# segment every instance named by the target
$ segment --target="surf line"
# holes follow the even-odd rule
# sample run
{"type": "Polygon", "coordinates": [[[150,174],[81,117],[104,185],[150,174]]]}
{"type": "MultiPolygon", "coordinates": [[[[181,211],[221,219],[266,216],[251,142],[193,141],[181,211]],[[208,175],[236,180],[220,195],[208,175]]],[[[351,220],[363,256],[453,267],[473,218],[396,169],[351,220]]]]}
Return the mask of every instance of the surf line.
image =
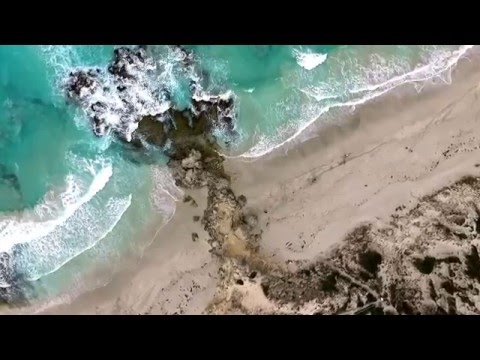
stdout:
{"type": "Polygon", "coordinates": [[[255,147],[261,144],[261,140],[249,150],[239,155],[230,155],[219,153],[219,155],[229,159],[238,159],[249,162],[268,154],[280,148],[286,144],[291,142],[301,134],[309,127],[319,119],[319,117],[334,108],[338,108],[361,105],[390,91],[402,85],[412,83],[424,82],[441,75],[455,67],[460,59],[464,57],[467,52],[475,46],[473,45],[463,45],[458,50],[454,51],[452,55],[448,60],[445,66],[429,75],[425,74],[426,71],[431,70],[432,63],[429,63],[404,74],[392,78],[384,82],[365,89],[365,91],[369,90],[374,92],[366,96],[341,103],[335,103],[325,107],[313,118],[306,122],[295,131],[295,133],[283,141],[266,149],[254,151],[255,147]],[[381,89],[386,86],[388,88],[381,89]]]}

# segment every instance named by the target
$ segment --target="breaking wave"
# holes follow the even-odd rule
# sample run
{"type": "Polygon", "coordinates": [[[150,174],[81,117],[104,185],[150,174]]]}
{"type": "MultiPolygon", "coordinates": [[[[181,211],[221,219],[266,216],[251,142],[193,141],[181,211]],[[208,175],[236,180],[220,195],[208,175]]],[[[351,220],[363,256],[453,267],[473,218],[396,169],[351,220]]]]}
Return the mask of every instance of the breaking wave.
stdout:
{"type": "Polygon", "coordinates": [[[298,90],[293,95],[270,106],[267,117],[271,118],[282,117],[288,119],[277,126],[269,133],[265,131],[256,134],[257,138],[255,144],[242,154],[229,157],[236,158],[252,159],[263,156],[294,140],[312,124],[318,120],[322,122],[322,116],[333,108],[357,106],[369,101],[403,84],[412,83],[420,89],[424,82],[434,78],[438,78],[449,84],[451,70],[473,45],[464,45],[455,49],[437,48],[431,49],[427,48],[422,51],[417,63],[413,68],[410,62],[404,57],[394,57],[388,60],[377,53],[371,54],[362,65],[360,58],[350,55],[343,54],[330,55],[326,63],[314,71],[323,69],[327,62],[329,66],[328,73],[322,73],[315,77],[309,70],[308,78],[304,75],[293,74],[284,80],[290,82],[298,90]],[[291,116],[292,112],[299,114],[291,116]]]}

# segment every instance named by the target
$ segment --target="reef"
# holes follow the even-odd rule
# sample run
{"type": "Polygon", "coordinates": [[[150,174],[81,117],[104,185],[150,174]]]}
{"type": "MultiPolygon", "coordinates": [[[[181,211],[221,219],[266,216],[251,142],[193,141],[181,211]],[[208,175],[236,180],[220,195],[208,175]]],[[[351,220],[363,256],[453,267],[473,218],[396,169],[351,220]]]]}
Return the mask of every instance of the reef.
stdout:
{"type": "Polygon", "coordinates": [[[213,129],[226,131],[231,136],[235,136],[234,126],[235,104],[233,93],[227,92],[213,95],[205,92],[201,85],[193,54],[180,46],[175,46],[172,51],[176,55],[177,66],[184,67],[184,73],[189,75],[190,106],[186,109],[179,109],[171,99],[172,95],[167,85],[158,80],[162,71],[144,47],[115,49],[113,60],[107,71],[100,69],[81,69],[70,73],[66,86],[67,97],[83,109],[90,120],[95,135],[100,136],[112,133],[120,139],[138,147],[143,147],[148,144],[163,148],[169,139],[174,140],[186,135],[211,134],[213,129]]]}

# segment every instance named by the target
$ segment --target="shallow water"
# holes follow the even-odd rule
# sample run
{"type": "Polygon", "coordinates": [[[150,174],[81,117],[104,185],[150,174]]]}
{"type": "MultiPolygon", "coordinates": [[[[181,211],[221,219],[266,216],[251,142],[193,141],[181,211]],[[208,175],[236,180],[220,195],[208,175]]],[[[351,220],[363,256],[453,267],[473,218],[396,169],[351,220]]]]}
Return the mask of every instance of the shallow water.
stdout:
{"type": "MultiPolygon", "coordinates": [[[[130,161],[129,154],[109,136],[98,138],[93,135],[88,119],[81,111],[68,104],[63,89],[64,82],[69,72],[80,67],[97,67],[105,69],[112,56],[113,46],[0,46],[0,251],[12,255],[14,271],[30,284],[29,297],[46,297],[98,285],[82,282],[86,275],[101,264],[114,272],[126,253],[140,255],[149,241],[135,236],[149,224],[167,222],[174,212],[175,202],[170,195],[176,191],[169,182],[168,173],[152,178],[152,166],[130,161]],[[169,186],[169,193],[162,191],[169,186]]],[[[236,130],[240,135],[225,152],[246,158],[261,156],[296,136],[314,120],[321,122],[335,121],[327,116],[332,107],[360,104],[405,82],[416,82],[437,76],[448,81],[448,72],[465,50],[459,46],[335,46],[329,45],[307,46],[226,46],[192,45],[186,47],[194,52],[204,90],[215,93],[232,90],[236,99],[236,130]]],[[[160,70],[151,81],[168,88],[177,107],[188,107],[191,94],[188,86],[190,73],[184,72],[168,46],[154,46],[149,48],[160,70]]],[[[0,275],[0,286],[7,286],[9,281],[0,275]]]]}

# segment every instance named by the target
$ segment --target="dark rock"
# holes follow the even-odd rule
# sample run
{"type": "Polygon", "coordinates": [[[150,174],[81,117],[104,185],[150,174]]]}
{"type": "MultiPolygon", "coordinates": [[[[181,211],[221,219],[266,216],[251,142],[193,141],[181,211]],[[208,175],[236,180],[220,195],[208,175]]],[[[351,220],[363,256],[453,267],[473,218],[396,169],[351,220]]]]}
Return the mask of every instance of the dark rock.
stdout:
{"type": "Polygon", "coordinates": [[[240,285],[244,285],[244,281],[240,279],[238,279],[237,281],[236,279],[236,284],[240,285]]]}
{"type": "Polygon", "coordinates": [[[77,98],[81,96],[83,89],[92,91],[97,83],[96,74],[88,73],[82,70],[70,73],[70,77],[67,86],[67,94],[72,98],[77,98]]]}
{"type": "Polygon", "coordinates": [[[113,63],[109,66],[108,70],[111,74],[127,79],[131,79],[135,77],[129,70],[129,65],[132,65],[138,62],[144,62],[144,50],[140,49],[139,48],[137,52],[129,48],[122,47],[114,50],[114,59],[113,63]]]}
{"type": "Polygon", "coordinates": [[[238,202],[240,207],[244,207],[245,206],[247,202],[247,198],[243,195],[240,195],[237,199],[238,202]]]}
{"type": "Polygon", "coordinates": [[[300,272],[300,274],[305,275],[307,277],[309,277],[311,275],[311,271],[307,269],[302,269],[300,272]]]}
{"type": "Polygon", "coordinates": [[[373,315],[385,315],[384,309],[381,307],[375,306],[370,310],[370,314],[373,315]]]}
{"type": "Polygon", "coordinates": [[[414,261],[414,264],[421,273],[425,274],[429,274],[432,272],[434,268],[436,263],[436,259],[433,257],[427,256],[422,260],[418,259],[414,261]]]}
{"type": "Polygon", "coordinates": [[[445,262],[449,264],[456,263],[461,263],[460,259],[456,256],[448,256],[448,257],[440,259],[436,259],[440,262],[445,262]]]}
{"type": "Polygon", "coordinates": [[[437,306],[436,316],[437,315],[446,315],[448,314],[446,310],[442,307],[441,306],[437,306]]]}
{"type": "Polygon", "coordinates": [[[464,302],[469,305],[473,307],[475,307],[475,303],[466,295],[462,294],[458,294],[459,298],[464,302]]]}
{"type": "Polygon", "coordinates": [[[430,297],[434,302],[437,298],[437,293],[434,285],[432,280],[430,278],[429,285],[429,291],[430,297]]]}
{"type": "Polygon", "coordinates": [[[399,313],[407,315],[413,315],[415,314],[414,309],[407,301],[402,301],[399,305],[397,309],[399,313]]]}
{"type": "Polygon", "coordinates": [[[442,282],[441,287],[446,290],[445,291],[451,295],[453,295],[454,291],[455,291],[455,287],[452,280],[449,279],[442,282]]]}
{"type": "Polygon", "coordinates": [[[34,290],[28,281],[21,273],[16,270],[14,261],[15,251],[13,255],[5,252],[0,252],[0,284],[2,285],[0,288],[0,304],[6,304],[10,306],[24,306],[29,304],[28,296],[26,296],[34,290]]]}
{"type": "Polygon", "coordinates": [[[133,132],[131,142],[133,145],[144,148],[144,143],[146,143],[160,147],[164,146],[168,138],[168,136],[165,130],[165,124],[154,116],[144,116],[138,123],[137,129],[133,132]]]}
{"type": "Polygon", "coordinates": [[[471,247],[471,253],[465,256],[466,260],[467,269],[466,274],[471,277],[480,280],[480,259],[477,248],[473,245],[471,247]]]}
{"type": "Polygon", "coordinates": [[[252,271],[249,275],[250,280],[251,279],[254,279],[256,277],[257,273],[256,271],[252,271]]]}
{"type": "Polygon", "coordinates": [[[192,241],[194,241],[194,242],[198,240],[199,239],[199,235],[198,234],[194,232],[193,234],[192,232],[192,241]]]}
{"type": "Polygon", "coordinates": [[[382,260],[382,256],[377,252],[373,250],[368,250],[365,252],[360,254],[359,257],[359,262],[362,267],[370,273],[374,275],[378,272],[379,265],[381,264],[382,260]]]}
{"type": "Polygon", "coordinates": [[[331,292],[336,291],[337,275],[336,273],[329,273],[321,282],[321,287],[322,291],[327,292],[331,292]]]}
{"type": "Polygon", "coordinates": [[[183,56],[182,61],[184,66],[187,67],[192,66],[194,61],[194,55],[192,51],[188,49],[181,45],[174,45],[174,46],[183,56]]]}
{"type": "MultiPolygon", "coordinates": [[[[193,97],[191,109],[193,113],[198,117],[205,117],[209,119],[214,127],[225,130],[230,136],[235,136],[234,129],[234,124],[233,120],[235,115],[234,102],[233,96],[230,94],[225,94],[217,96],[205,95],[207,96],[201,96],[198,94],[193,97]]],[[[195,95],[196,89],[196,84],[192,83],[192,90],[195,95]]]]}
{"type": "MultiPolygon", "coordinates": [[[[114,133],[123,141],[134,142],[133,150],[153,145],[162,148],[169,156],[184,149],[190,149],[192,144],[203,147],[201,153],[206,153],[207,147],[215,150],[217,146],[213,136],[213,130],[220,128],[230,129],[233,136],[234,100],[231,94],[217,95],[199,94],[192,102],[203,102],[201,112],[190,109],[180,111],[168,106],[170,95],[168,89],[151,87],[148,82],[143,82],[143,76],[147,76],[151,70],[151,60],[147,58],[146,48],[141,46],[136,48],[124,47],[114,49],[114,58],[108,69],[113,78],[114,87],[107,91],[116,91],[120,98],[121,103],[111,101],[101,106],[90,106],[88,101],[94,101],[91,96],[98,88],[101,93],[102,86],[99,82],[105,82],[104,78],[98,78],[98,71],[91,70],[72,72],[67,85],[67,94],[84,108],[88,107],[87,115],[91,118],[96,136],[104,136],[111,127],[114,133]],[[138,85],[156,100],[143,100],[138,98],[137,89],[138,85]],[[158,101],[166,106],[169,110],[160,110],[158,101]],[[174,143],[171,147],[164,147],[168,140],[174,143]],[[145,107],[151,112],[148,116],[144,115],[145,107]],[[106,121],[113,117],[117,118],[114,122],[106,121]],[[209,101],[197,100],[206,97],[209,101]],[[164,111],[160,115],[153,111],[164,111]],[[135,123],[139,124],[135,130],[135,123]]],[[[193,53],[185,48],[178,46],[178,50],[183,54],[183,66],[191,67],[193,59],[193,53]]],[[[196,91],[201,91],[200,87],[196,86],[196,91]]],[[[185,157],[180,153],[177,157],[185,157]]],[[[216,152],[214,157],[219,158],[216,152]]]]}
{"type": "Polygon", "coordinates": [[[193,220],[194,222],[198,222],[200,220],[200,216],[193,216],[193,220]]]}
{"type": "Polygon", "coordinates": [[[456,306],[456,302],[454,297],[452,296],[451,296],[447,299],[448,307],[448,315],[456,315],[457,311],[456,306]]]}
{"type": "Polygon", "coordinates": [[[261,286],[263,292],[266,297],[268,298],[269,294],[269,285],[266,283],[262,283],[261,286]]]}

